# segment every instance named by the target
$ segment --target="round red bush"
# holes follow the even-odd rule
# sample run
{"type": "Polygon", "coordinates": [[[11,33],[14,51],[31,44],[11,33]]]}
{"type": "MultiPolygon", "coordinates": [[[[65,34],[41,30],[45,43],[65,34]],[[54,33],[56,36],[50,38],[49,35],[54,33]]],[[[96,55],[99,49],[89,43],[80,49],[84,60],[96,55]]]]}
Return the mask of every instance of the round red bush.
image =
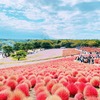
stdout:
{"type": "Polygon", "coordinates": [[[59,96],[62,100],[68,100],[70,95],[69,90],[68,89],[64,87],[59,87],[61,88],[58,88],[54,94],[59,96]]]}
{"type": "Polygon", "coordinates": [[[94,96],[92,97],[98,97],[98,93],[96,89],[97,88],[92,87],[94,86],[88,85],[84,88],[84,89],[83,93],[85,98],[90,97],[94,96]]]}

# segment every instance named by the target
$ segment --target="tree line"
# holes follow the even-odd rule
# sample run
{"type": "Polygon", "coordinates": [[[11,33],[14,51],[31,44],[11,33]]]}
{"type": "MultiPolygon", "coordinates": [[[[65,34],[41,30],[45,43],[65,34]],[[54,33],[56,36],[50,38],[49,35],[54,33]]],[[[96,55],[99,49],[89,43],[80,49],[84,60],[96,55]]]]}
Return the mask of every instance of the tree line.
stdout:
{"type": "Polygon", "coordinates": [[[35,51],[37,49],[42,49],[42,48],[46,49],[59,48],[63,47],[68,48],[73,48],[81,46],[97,47],[100,47],[100,40],[28,40],[24,42],[15,42],[12,46],[10,45],[2,45],[2,47],[0,46],[2,48],[3,52],[7,58],[8,57],[11,56],[11,53],[14,57],[14,53],[17,52],[18,52],[19,59],[18,57],[19,60],[21,54],[19,54],[19,51],[22,53],[22,51],[27,52],[22,54],[24,55],[25,56],[29,49],[30,50],[35,51]]]}

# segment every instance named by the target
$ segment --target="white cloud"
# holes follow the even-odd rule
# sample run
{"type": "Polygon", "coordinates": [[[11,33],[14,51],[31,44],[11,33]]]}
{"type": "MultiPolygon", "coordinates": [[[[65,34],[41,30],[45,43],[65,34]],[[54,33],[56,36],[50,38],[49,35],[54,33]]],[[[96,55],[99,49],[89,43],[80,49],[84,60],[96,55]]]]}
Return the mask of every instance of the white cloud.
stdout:
{"type": "MultiPolygon", "coordinates": [[[[0,13],[0,25],[10,27],[15,29],[22,30],[30,31],[39,30],[47,34],[51,37],[60,38],[74,38],[78,35],[75,34],[83,31],[83,32],[87,30],[87,32],[90,31],[94,31],[99,30],[100,22],[100,11],[98,10],[92,12],[88,12],[84,13],[78,10],[69,11],[67,10],[61,10],[55,11],[52,6],[42,6],[42,4],[36,5],[35,3],[31,3],[26,0],[16,0],[18,1],[12,0],[0,0],[0,4],[3,4],[7,7],[12,7],[13,9],[8,12],[16,14],[16,12],[20,12],[22,13],[24,17],[26,17],[31,20],[33,20],[44,19],[45,21],[41,23],[37,23],[33,21],[29,21],[25,19],[22,20],[17,18],[18,17],[10,16],[6,15],[6,11],[4,8],[3,12],[0,13]],[[56,14],[51,14],[52,12],[56,12],[56,14]],[[17,9],[19,10],[16,10],[17,9]]],[[[64,5],[68,4],[72,6],[73,6],[81,2],[90,2],[95,0],[61,0],[63,1],[62,5],[64,5]]],[[[96,1],[100,1],[100,0],[96,0],[96,1]]]]}
{"type": "Polygon", "coordinates": [[[4,4],[6,8],[7,7],[8,8],[9,7],[16,8],[17,9],[21,9],[25,4],[26,6],[26,0],[15,0],[17,1],[13,0],[0,0],[0,4],[4,4]]]}
{"type": "Polygon", "coordinates": [[[100,0],[62,0],[62,4],[61,5],[63,6],[68,5],[73,6],[79,3],[86,2],[93,2],[100,1],[100,0]]]}
{"type": "Polygon", "coordinates": [[[33,20],[44,19],[45,19],[47,15],[45,14],[47,13],[42,12],[38,9],[36,8],[32,8],[34,9],[28,9],[23,13],[24,15],[25,16],[29,19],[33,20]]]}
{"type": "Polygon", "coordinates": [[[81,14],[81,12],[77,10],[78,11],[62,11],[58,12],[58,18],[60,18],[65,21],[70,20],[74,17],[76,17],[81,14]]]}
{"type": "Polygon", "coordinates": [[[34,30],[38,29],[37,25],[30,22],[24,20],[20,20],[15,18],[6,16],[5,13],[0,13],[0,17],[1,21],[0,20],[0,25],[4,26],[8,26],[12,28],[22,30],[20,29],[25,30],[34,30]]]}

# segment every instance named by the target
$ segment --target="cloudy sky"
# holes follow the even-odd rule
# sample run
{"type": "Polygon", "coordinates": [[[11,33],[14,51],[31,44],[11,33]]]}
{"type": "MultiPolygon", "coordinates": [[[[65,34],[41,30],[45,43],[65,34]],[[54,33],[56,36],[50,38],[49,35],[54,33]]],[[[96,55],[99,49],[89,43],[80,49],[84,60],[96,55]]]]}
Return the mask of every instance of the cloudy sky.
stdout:
{"type": "Polygon", "coordinates": [[[11,39],[100,39],[100,0],[0,0],[0,38],[11,39]]]}

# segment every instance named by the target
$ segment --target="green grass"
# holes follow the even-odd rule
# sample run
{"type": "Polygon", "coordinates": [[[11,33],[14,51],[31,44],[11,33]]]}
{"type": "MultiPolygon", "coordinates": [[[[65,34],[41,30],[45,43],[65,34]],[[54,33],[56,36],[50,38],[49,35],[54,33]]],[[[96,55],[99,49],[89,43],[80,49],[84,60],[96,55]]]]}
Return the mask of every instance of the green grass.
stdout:
{"type": "MultiPolygon", "coordinates": [[[[11,57],[13,58],[11,59],[16,61],[17,59],[17,61],[19,60],[15,57],[11,57]]],[[[20,60],[18,61],[27,60],[26,58],[20,58],[20,60]]]]}

